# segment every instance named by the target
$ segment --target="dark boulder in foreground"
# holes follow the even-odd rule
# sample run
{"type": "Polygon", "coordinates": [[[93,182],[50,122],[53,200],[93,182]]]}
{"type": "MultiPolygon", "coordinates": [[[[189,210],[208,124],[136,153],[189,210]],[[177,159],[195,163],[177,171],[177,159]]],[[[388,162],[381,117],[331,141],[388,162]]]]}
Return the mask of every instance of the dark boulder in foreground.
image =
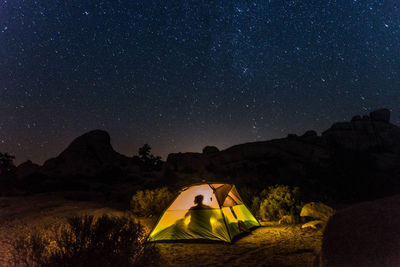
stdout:
{"type": "Polygon", "coordinates": [[[302,208],[300,214],[301,217],[310,217],[316,220],[328,221],[330,217],[334,214],[334,209],[320,202],[312,202],[305,204],[302,208]]]}
{"type": "Polygon", "coordinates": [[[322,249],[320,254],[319,265],[324,267],[343,266],[367,266],[372,267],[376,266],[385,267],[400,266],[400,195],[394,197],[358,204],[343,210],[339,211],[329,220],[324,233],[322,244],[322,249]]]}

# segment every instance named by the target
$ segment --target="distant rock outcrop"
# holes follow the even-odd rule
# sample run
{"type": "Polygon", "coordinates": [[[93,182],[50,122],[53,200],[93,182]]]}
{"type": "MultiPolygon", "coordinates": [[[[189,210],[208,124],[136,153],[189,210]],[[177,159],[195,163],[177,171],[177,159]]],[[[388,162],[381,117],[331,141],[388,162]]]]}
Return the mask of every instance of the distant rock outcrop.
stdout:
{"type": "Polygon", "coordinates": [[[28,161],[21,164],[15,169],[14,176],[12,182],[7,184],[0,181],[0,195],[7,195],[30,194],[48,192],[63,192],[67,191],[80,192],[85,193],[76,193],[84,196],[89,195],[94,198],[101,198],[108,201],[112,196],[118,199],[129,199],[139,186],[152,187],[155,183],[160,181],[162,174],[160,171],[154,171],[142,170],[143,162],[137,157],[127,157],[115,151],[110,142],[110,137],[107,132],[100,130],[95,130],[84,134],[73,140],[69,146],[56,157],[48,160],[41,166],[28,161]]]}
{"type": "Polygon", "coordinates": [[[311,193],[318,192],[325,197],[332,197],[338,199],[367,199],[394,193],[400,190],[400,180],[398,179],[400,172],[400,127],[390,123],[390,112],[386,108],[371,112],[369,116],[355,116],[351,121],[335,123],[319,137],[315,131],[308,131],[301,136],[291,135],[286,138],[236,145],[221,151],[211,150],[204,153],[173,153],[168,156],[165,169],[169,174],[173,173],[177,184],[185,184],[203,180],[220,180],[260,187],[276,184],[298,185],[311,193]]]}
{"type": "Polygon", "coordinates": [[[390,111],[387,109],[379,109],[370,113],[370,116],[371,120],[376,121],[382,121],[388,123],[390,120],[390,111]]]}
{"type": "Polygon", "coordinates": [[[40,165],[36,164],[29,160],[25,162],[24,162],[17,166],[16,171],[16,175],[18,179],[22,179],[20,178],[26,177],[35,173],[39,171],[40,169],[40,165]]]}
{"type": "Polygon", "coordinates": [[[349,122],[342,122],[334,123],[331,128],[322,133],[322,137],[328,144],[334,148],[341,148],[360,151],[373,150],[383,150],[395,152],[400,152],[400,129],[389,122],[390,118],[390,111],[387,109],[380,109],[370,113],[370,117],[366,116],[362,118],[360,116],[356,116],[349,122]]]}
{"type": "Polygon", "coordinates": [[[107,132],[100,130],[95,130],[84,134],[73,141],[60,155],[55,158],[50,159],[45,162],[42,168],[42,172],[52,175],[61,176],[75,175],[92,176],[96,175],[102,172],[107,168],[109,169],[114,167],[125,168],[129,165],[130,160],[129,158],[118,153],[112,148],[110,141],[110,137],[107,132]]]}
{"type": "Polygon", "coordinates": [[[309,130],[305,132],[302,136],[304,138],[313,138],[318,136],[316,132],[313,130],[309,130]]]}
{"type": "Polygon", "coordinates": [[[202,151],[204,155],[205,154],[210,154],[219,152],[219,149],[217,147],[213,146],[208,146],[204,147],[202,151]]]}
{"type": "MultiPolygon", "coordinates": [[[[392,194],[400,193],[400,128],[390,122],[390,112],[386,108],[371,112],[368,116],[355,116],[348,122],[335,123],[320,136],[314,131],[308,131],[300,136],[292,134],[285,138],[267,141],[239,144],[221,151],[212,146],[205,147],[202,153],[173,153],[168,155],[167,162],[163,166],[163,173],[159,172],[155,175],[147,173],[141,167],[141,161],[137,158],[130,158],[116,152],[111,145],[109,133],[101,130],[94,130],[77,138],[58,156],[48,160],[40,167],[30,162],[22,164],[16,169],[17,177],[31,176],[30,183],[34,185],[43,180],[53,184],[53,178],[62,177],[66,179],[59,179],[67,184],[72,180],[81,180],[81,177],[99,177],[102,182],[111,183],[118,177],[125,181],[147,183],[164,184],[178,186],[204,180],[213,181],[230,182],[260,189],[276,184],[299,186],[310,199],[331,200],[365,200],[392,194]]],[[[65,185],[58,185],[62,189],[65,185]]]]}

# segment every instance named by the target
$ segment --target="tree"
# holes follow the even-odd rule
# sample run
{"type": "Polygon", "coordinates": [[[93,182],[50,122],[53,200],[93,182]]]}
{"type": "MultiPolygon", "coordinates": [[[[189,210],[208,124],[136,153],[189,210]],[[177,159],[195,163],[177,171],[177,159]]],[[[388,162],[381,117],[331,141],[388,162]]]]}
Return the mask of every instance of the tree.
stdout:
{"type": "Polygon", "coordinates": [[[14,171],[15,166],[13,162],[13,161],[15,158],[15,157],[7,153],[4,153],[4,154],[0,152],[0,176],[4,176],[9,174],[13,169],[14,171]]]}
{"type": "Polygon", "coordinates": [[[139,148],[139,152],[138,153],[141,160],[148,160],[151,154],[150,155],[151,148],[148,144],[144,144],[143,147],[139,148]]]}
{"type": "Polygon", "coordinates": [[[147,171],[160,170],[162,166],[161,156],[154,156],[151,152],[151,148],[149,144],[144,144],[143,147],[139,148],[138,155],[139,153],[139,159],[143,170],[147,171]]]}

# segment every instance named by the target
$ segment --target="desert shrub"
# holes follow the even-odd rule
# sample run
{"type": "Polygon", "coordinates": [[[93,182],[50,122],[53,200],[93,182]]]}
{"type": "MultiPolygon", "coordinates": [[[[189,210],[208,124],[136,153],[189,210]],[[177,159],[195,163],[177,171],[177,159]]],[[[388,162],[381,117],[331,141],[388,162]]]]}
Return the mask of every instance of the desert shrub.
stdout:
{"type": "Polygon", "coordinates": [[[260,206],[263,200],[267,197],[268,193],[268,191],[267,189],[263,189],[260,193],[256,194],[255,192],[253,195],[250,207],[249,207],[251,211],[256,217],[260,218],[260,206]]]}
{"type": "Polygon", "coordinates": [[[135,195],[131,198],[131,205],[132,211],[135,215],[148,217],[160,215],[167,207],[171,202],[174,196],[174,194],[166,187],[162,187],[164,188],[160,188],[152,190],[146,190],[142,191],[142,190],[137,191],[135,195]]]}
{"type": "Polygon", "coordinates": [[[270,186],[267,190],[262,192],[259,198],[259,216],[264,220],[280,220],[283,216],[290,215],[288,216],[298,217],[301,210],[302,204],[300,198],[300,192],[299,188],[295,187],[293,188],[289,186],[283,185],[270,186]]]}
{"type": "Polygon", "coordinates": [[[145,242],[145,232],[141,224],[128,217],[112,217],[105,215],[97,219],[92,216],[74,217],[68,219],[67,224],[56,227],[51,231],[41,231],[37,229],[26,235],[16,239],[13,244],[13,253],[14,264],[18,266],[137,266],[160,265],[160,258],[158,250],[150,243],[145,242]]]}

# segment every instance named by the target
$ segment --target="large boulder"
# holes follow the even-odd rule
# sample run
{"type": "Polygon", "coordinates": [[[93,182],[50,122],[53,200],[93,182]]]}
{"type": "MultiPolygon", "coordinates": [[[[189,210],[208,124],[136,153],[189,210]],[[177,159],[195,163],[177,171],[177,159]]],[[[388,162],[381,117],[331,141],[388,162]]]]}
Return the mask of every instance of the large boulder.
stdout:
{"type": "Polygon", "coordinates": [[[316,131],[313,130],[309,130],[305,132],[301,137],[306,138],[316,137],[318,136],[316,131]]]}
{"type": "Polygon", "coordinates": [[[361,203],[337,212],[328,222],[324,233],[321,252],[318,260],[320,266],[328,267],[339,266],[400,266],[400,196],[394,196],[394,197],[373,201],[361,203]]]}
{"type": "Polygon", "coordinates": [[[213,154],[219,152],[219,149],[217,147],[213,146],[207,146],[203,148],[202,153],[205,154],[213,154]]]}
{"type": "Polygon", "coordinates": [[[16,169],[16,174],[17,178],[21,178],[26,177],[40,171],[40,167],[39,165],[32,162],[33,161],[28,160],[20,164],[16,169]]]}
{"type": "Polygon", "coordinates": [[[302,225],[301,228],[304,229],[311,229],[316,230],[320,228],[321,228],[326,225],[326,221],[318,220],[315,220],[308,222],[302,225]]]}
{"type": "Polygon", "coordinates": [[[328,221],[330,217],[334,214],[334,209],[320,202],[310,202],[303,206],[303,207],[300,214],[301,217],[310,217],[316,220],[328,221]]]}

